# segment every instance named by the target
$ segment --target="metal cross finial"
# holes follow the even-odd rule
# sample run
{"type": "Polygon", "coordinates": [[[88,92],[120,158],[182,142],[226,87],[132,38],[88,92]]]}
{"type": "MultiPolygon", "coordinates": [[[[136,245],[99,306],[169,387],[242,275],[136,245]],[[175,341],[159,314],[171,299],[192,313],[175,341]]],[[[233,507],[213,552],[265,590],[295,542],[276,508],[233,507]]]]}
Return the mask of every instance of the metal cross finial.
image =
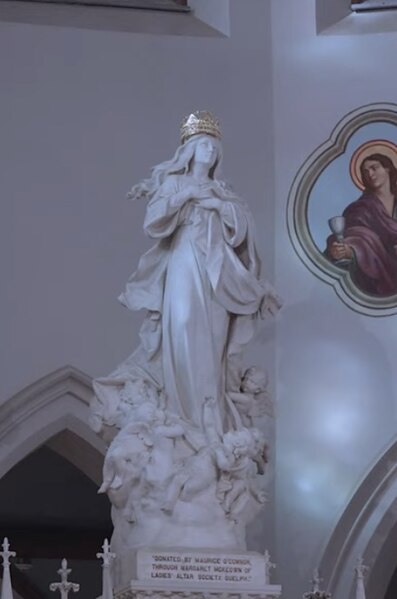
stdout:
{"type": "Polygon", "coordinates": [[[270,584],[270,574],[271,570],[275,568],[276,564],[272,562],[271,563],[270,554],[268,550],[266,550],[264,554],[265,570],[265,584],[270,584]]]}
{"type": "Polygon", "coordinates": [[[113,599],[113,587],[111,573],[110,568],[112,560],[116,557],[115,553],[110,552],[110,546],[108,540],[109,539],[105,539],[102,547],[103,553],[98,552],[96,557],[103,560],[102,569],[102,599],[113,599]]]}
{"type": "Polygon", "coordinates": [[[357,564],[355,568],[356,575],[358,579],[363,579],[368,571],[370,567],[365,566],[363,560],[364,559],[360,556],[357,561],[357,564]]]}
{"type": "Polygon", "coordinates": [[[312,585],[312,592],[319,592],[320,590],[320,583],[321,583],[323,579],[321,578],[320,578],[318,569],[315,569],[313,572],[313,577],[311,581],[310,581],[312,585]]]}
{"type": "Polygon", "coordinates": [[[59,590],[61,595],[61,599],[67,599],[70,591],[77,592],[80,590],[80,585],[76,583],[69,582],[67,579],[72,570],[69,568],[67,568],[67,560],[63,559],[61,562],[61,568],[56,571],[60,574],[61,582],[57,583],[51,583],[49,587],[51,591],[59,590]]]}
{"type": "Polygon", "coordinates": [[[110,566],[112,560],[116,557],[115,553],[110,552],[110,545],[107,538],[106,537],[102,546],[103,552],[103,553],[99,552],[96,554],[96,558],[103,559],[103,566],[110,566]]]}
{"type": "Polygon", "coordinates": [[[3,576],[1,588],[1,599],[13,599],[13,595],[11,582],[10,571],[10,562],[9,558],[17,556],[15,552],[9,550],[10,546],[7,537],[5,537],[2,545],[3,551],[0,551],[0,555],[3,559],[3,576]]]}
{"type": "Polygon", "coordinates": [[[355,595],[356,599],[365,599],[366,597],[364,581],[365,574],[368,572],[369,568],[363,564],[363,558],[360,556],[357,561],[357,564],[355,568],[356,578],[356,593],[355,595]]]}
{"type": "Polygon", "coordinates": [[[311,581],[310,580],[312,587],[311,592],[303,594],[304,599],[331,599],[331,595],[327,592],[320,589],[320,584],[324,579],[320,578],[318,569],[313,570],[313,577],[311,581]]]}
{"type": "Polygon", "coordinates": [[[7,537],[5,537],[2,545],[3,551],[0,551],[0,555],[3,559],[3,567],[6,567],[10,565],[10,561],[9,558],[12,557],[16,557],[16,553],[13,551],[9,551],[10,545],[7,537]]]}

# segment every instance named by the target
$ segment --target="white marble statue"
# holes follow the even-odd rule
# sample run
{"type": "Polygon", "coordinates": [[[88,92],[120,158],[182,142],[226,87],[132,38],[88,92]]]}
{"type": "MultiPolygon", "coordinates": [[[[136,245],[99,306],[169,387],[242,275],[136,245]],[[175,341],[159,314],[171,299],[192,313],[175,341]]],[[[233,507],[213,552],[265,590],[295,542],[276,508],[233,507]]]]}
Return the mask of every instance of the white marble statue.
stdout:
{"type": "Polygon", "coordinates": [[[266,446],[260,433],[253,426],[255,418],[269,411],[266,374],[256,368],[244,369],[242,358],[244,348],[253,336],[258,319],[277,312],[281,304],[271,285],[261,277],[261,266],[255,245],[253,219],[248,207],[217,175],[222,156],[219,124],[209,113],[199,112],[189,116],[182,124],[180,145],[173,158],[154,167],[149,178],[134,186],[129,195],[131,199],[148,201],[143,229],[156,243],[144,254],[119,299],[128,309],[145,311],[138,349],[111,374],[94,381],[95,397],[91,409],[90,425],[111,442],[105,462],[102,491],[107,491],[117,512],[113,519],[124,529],[116,531],[111,545],[117,554],[115,543],[131,548],[146,543],[184,545],[188,542],[197,547],[244,547],[244,526],[252,510],[247,504],[263,504],[264,494],[256,490],[255,478],[265,470],[266,446]],[[125,487],[133,496],[133,504],[123,496],[125,487]],[[187,525],[190,531],[189,542],[186,537],[187,525]]]}

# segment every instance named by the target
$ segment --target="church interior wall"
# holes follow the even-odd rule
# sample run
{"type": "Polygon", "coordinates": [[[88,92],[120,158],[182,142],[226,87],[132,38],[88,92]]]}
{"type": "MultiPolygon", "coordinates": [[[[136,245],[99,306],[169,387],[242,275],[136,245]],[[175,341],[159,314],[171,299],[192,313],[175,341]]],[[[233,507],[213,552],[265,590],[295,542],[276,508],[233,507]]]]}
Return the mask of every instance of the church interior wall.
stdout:
{"type": "MultiPolygon", "coordinates": [[[[308,156],[329,137],[336,124],[344,115],[360,106],[375,102],[395,102],[396,86],[392,73],[396,32],[358,35],[356,25],[353,33],[331,33],[317,34],[315,0],[272,2],[272,29],[274,68],[275,176],[276,218],[276,284],[286,303],[277,325],[277,458],[277,538],[285,595],[300,597],[307,586],[313,569],[318,566],[333,530],[360,483],[395,436],[396,422],[397,379],[395,365],[395,316],[384,318],[366,316],[352,310],[342,303],[331,286],[316,278],[299,259],[289,239],[286,224],[286,209],[289,190],[296,173],[308,156]]],[[[380,590],[372,580],[371,597],[381,597],[380,590]]],[[[348,596],[346,587],[336,599],[348,596]]],[[[347,204],[357,198],[345,198],[347,204]]]]}
{"type": "Polygon", "coordinates": [[[70,363],[92,378],[110,372],[135,346],[141,317],[123,310],[116,299],[148,241],[141,231],[145,206],[129,204],[124,198],[130,186],[148,173],[151,166],[172,155],[177,145],[180,118],[194,109],[210,109],[220,117],[224,131],[224,175],[249,202],[257,222],[258,241],[266,270],[286,302],[275,327],[264,328],[253,351],[267,367],[277,399],[277,501],[252,541],[254,548],[275,547],[271,520],[276,517],[277,579],[283,582],[285,598],[301,596],[351,496],[396,433],[395,318],[366,317],[346,307],[331,288],[310,273],[295,254],[286,231],[286,208],[289,189],[295,174],[308,155],[327,138],[337,121],[359,105],[395,100],[396,86],[393,75],[396,33],[317,35],[316,0],[250,0],[250,11],[241,0],[231,0],[231,37],[148,35],[0,21],[0,51],[2,135],[0,146],[2,169],[1,252],[5,285],[1,308],[3,337],[0,402],[4,401],[42,377],[70,363]],[[274,338],[277,346],[277,373],[274,362],[274,338]]]}

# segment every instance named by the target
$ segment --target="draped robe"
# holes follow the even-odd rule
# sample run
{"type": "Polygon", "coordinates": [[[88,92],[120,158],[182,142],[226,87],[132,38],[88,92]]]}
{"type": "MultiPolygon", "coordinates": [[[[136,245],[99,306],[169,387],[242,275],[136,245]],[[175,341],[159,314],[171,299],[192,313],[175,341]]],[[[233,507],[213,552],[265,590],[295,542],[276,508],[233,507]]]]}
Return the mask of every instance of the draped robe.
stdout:
{"type": "Polygon", "coordinates": [[[226,418],[225,393],[228,375],[227,370],[228,356],[236,355],[252,336],[255,319],[267,289],[265,283],[259,279],[260,264],[254,244],[252,217],[245,204],[229,193],[224,192],[220,211],[201,208],[199,200],[190,200],[180,209],[174,200],[183,188],[186,179],[185,175],[170,175],[149,202],[143,227],[148,235],[158,241],[140,260],[138,268],[127,284],[125,293],[120,296],[120,301],[132,310],[147,309],[148,317],[141,331],[141,338],[151,360],[161,355],[163,382],[169,408],[191,424],[202,429],[202,407],[206,397],[216,399],[215,420],[219,432],[224,431],[226,418]]]}
{"type": "MultiPolygon", "coordinates": [[[[385,296],[397,294],[397,216],[395,207],[392,217],[388,214],[383,204],[373,192],[366,191],[360,198],[348,206],[343,213],[346,223],[344,234],[344,242],[353,248],[354,258],[350,270],[352,279],[359,288],[365,292],[378,296],[385,296]]],[[[337,240],[332,234],[327,241],[327,249],[337,240]]]]}

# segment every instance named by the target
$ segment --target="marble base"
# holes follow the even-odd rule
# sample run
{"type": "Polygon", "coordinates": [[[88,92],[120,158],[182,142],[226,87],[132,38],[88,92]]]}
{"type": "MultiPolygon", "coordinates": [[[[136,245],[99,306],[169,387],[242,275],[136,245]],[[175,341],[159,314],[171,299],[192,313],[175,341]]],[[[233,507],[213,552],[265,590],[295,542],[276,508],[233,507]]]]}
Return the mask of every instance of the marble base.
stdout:
{"type": "Polygon", "coordinates": [[[115,593],[115,599],[206,599],[240,599],[273,599],[281,597],[281,586],[269,584],[264,556],[254,552],[224,552],[224,550],[201,550],[161,548],[145,548],[136,552],[134,568],[132,568],[133,578],[128,587],[118,589],[115,593]]]}
{"type": "Polygon", "coordinates": [[[139,581],[133,580],[129,588],[119,590],[114,595],[114,599],[218,599],[281,599],[281,585],[266,585],[259,589],[251,589],[236,588],[232,585],[224,585],[216,587],[199,584],[185,583],[144,583],[139,581]]]}

